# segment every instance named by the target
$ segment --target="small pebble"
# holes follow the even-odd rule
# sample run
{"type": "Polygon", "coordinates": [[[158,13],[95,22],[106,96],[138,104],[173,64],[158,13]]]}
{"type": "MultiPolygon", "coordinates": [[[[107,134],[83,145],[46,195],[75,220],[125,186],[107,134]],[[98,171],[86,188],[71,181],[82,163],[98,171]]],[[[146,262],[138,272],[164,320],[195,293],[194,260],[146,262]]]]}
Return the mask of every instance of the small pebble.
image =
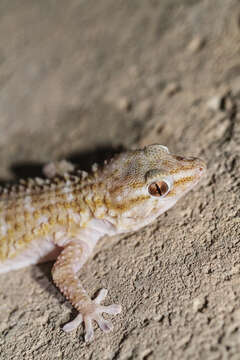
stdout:
{"type": "Polygon", "coordinates": [[[206,42],[204,38],[199,36],[196,36],[196,37],[192,39],[188,46],[188,49],[191,53],[195,53],[199,51],[205,46],[206,42]]]}
{"type": "Polygon", "coordinates": [[[181,88],[180,84],[173,82],[171,83],[169,83],[166,87],[164,91],[166,95],[166,96],[170,97],[174,95],[181,90],[181,88]]]}
{"type": "Polygon", "coordinates": [[[217,111],[221,109],[222,97],[217,95],[216,95],[209,99],[208,103],[207,101],[207,106],[210,110],[217,111]]]}
{"type": "Polygon", "coordinates": [[[205,296],[201,297],[199,297],[194,299],[193,302],[193,311],[195,312],[199,312],[203,310],[207,305],[207,297],[205,296]]]}
{"type": "Polygon", "coordinates": [[[130,100],[126,97],[120,97],[117,101],[116,103],[117,107],[120,111],[123,111],[127,112],[131,110],[132,106],[132,104],[130,100]]]}

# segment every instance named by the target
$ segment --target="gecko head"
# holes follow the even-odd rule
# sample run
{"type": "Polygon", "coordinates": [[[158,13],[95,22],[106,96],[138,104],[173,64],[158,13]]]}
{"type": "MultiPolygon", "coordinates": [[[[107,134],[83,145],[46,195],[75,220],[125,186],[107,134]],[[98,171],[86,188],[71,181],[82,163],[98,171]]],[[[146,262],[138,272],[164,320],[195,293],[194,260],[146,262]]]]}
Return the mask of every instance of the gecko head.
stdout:
{"type": "Polygon", "coordinates": [[[176,201],[183,196],[189,191],[198,183],[202,176],[206,171],[206,165],[203,160],[196,157],[187,157],[171,154],[166,146],[157,145],[151,145],[145,148],[144,151],[149,161],[151,169],[148,170],[145,174],[145,179],[150,196],[159,198],[159,200],[164,199],[170,200],[172,198],[176,201]]]}
{"type": "Polygon", "coordinates": [[[109,164],[108,172],[109,178],[108,184],[109,192],[108,194],[109,204],[113,211],[122,218],[134,219],[136,224],[139,220],[143,225],[151,221],[174,205],[178,199],[182,197],[196,185],[206,171],[206,165],[201,159],[194,157],[184,157],[176,155],[170,153],[167,147],[155,144],[146,147],[140,150],[129,151],[120,155],[109,164]]]}

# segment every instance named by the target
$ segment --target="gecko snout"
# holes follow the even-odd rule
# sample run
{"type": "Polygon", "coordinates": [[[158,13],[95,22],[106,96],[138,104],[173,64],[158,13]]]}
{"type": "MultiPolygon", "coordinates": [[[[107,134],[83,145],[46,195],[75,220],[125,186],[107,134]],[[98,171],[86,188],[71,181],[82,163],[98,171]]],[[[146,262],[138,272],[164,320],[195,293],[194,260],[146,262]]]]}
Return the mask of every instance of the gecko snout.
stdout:
{"type": "Polygon", "coordinates": [[[199,158],[192,158],[193,163],[194,161],[194,166],[196,170],[199,177],[200,177],[206,173],[207,167],[206,163],[201,159],[199,158]]]}

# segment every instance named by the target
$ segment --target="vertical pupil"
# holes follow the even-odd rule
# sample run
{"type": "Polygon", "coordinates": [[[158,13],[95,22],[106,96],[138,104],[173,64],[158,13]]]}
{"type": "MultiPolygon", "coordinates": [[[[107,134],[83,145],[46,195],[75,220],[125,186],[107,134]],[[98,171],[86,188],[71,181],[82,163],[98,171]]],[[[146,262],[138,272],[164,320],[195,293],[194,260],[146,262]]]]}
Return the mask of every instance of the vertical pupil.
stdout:
{"type": "Polygon", "coordinates": [[[157,182],[156,184],[156,189],[160,196],[162,196],[162,192],[160,187],[159,186],[157,182]]]}

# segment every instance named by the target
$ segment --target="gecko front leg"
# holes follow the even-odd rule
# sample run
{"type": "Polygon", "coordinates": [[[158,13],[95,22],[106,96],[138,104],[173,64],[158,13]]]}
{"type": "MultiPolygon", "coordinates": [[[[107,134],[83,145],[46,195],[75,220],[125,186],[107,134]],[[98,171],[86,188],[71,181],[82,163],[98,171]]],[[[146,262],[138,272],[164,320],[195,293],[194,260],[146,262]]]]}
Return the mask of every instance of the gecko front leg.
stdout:
{"type": "Polygon", "coordinates": [[[79,315],[72,321],[66,324],[62,329],[67,332],[71,331],[77,327],[83,322],[85,326],[85,341],[89,342],[94,339],[93,321],[96,321],[101,329],[105,332],[112,330],[112,326],[111,322],[106,320],[102,317],[102,313],[106,313],[115,315],[121,312],[121,306],[116,304],[105,306],[101,305],[101,303],[105,298],[107,294],[107,290],[102,288],[97,296],[93,301],[89,296],[83,287],[77,275],[77,273],[85,262],[91,253],[91,247],[86,242],[75,240],[69,242],[59,256],[53,267],[52,272],[53,281],[60,290],[79,312],[79,315]]]}

